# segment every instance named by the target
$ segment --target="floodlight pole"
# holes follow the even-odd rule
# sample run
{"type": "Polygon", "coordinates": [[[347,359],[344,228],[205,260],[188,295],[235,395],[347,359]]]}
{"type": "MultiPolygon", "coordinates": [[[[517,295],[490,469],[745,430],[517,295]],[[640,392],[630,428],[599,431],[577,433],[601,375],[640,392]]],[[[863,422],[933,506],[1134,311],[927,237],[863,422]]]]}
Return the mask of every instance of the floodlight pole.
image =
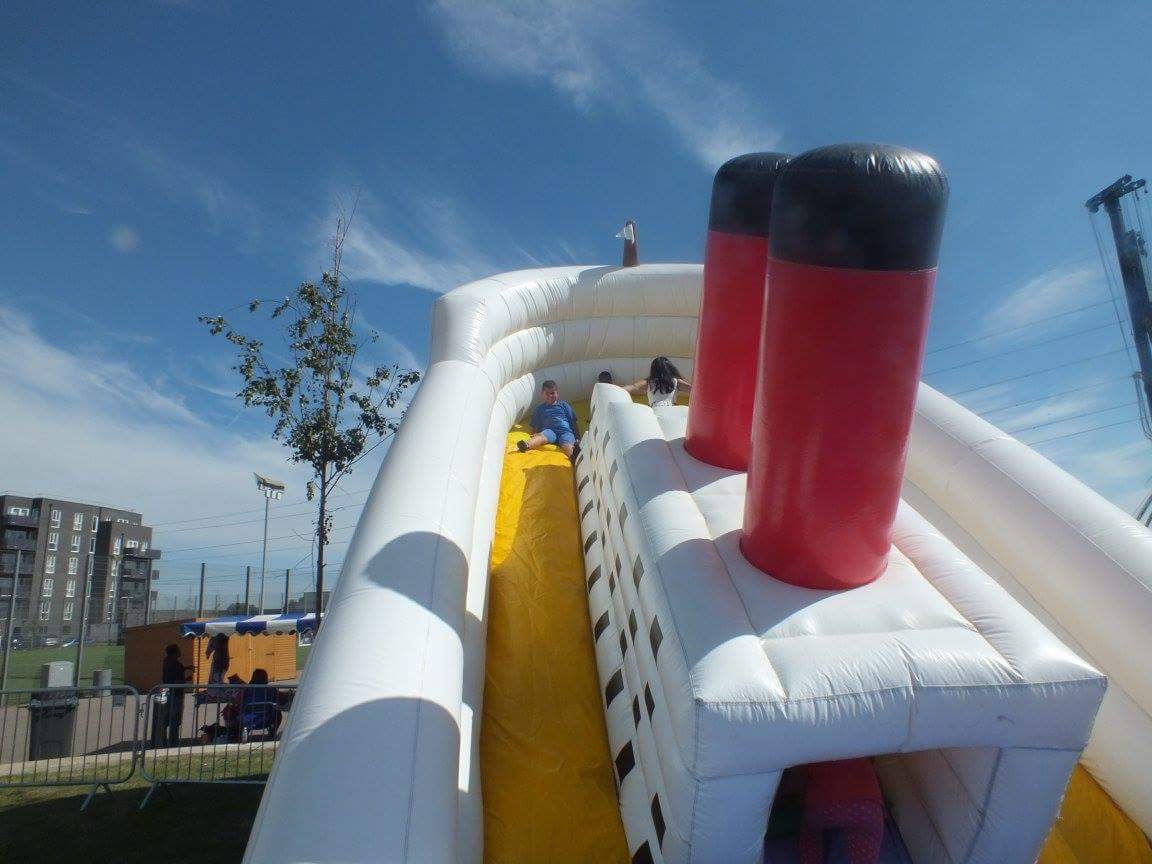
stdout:
{"type": "Polygon", "coordinates": [[[257,488],[265,495],[263,546],[260,584],[259,601],[260,606],[258,614],[264,614],[268,532],[269,510],[271,500],[281,498],[286,488],[284,483],[255,474],[257,488]]]}
{"type": "Polygon", "coordinates": [[[266,498],[265,503],[262,559],[259,596],[260,600],[260,606],[257,614],[264,615],[265,603],[265,586],[267,557],[268,525],[269,512],[271,497],[267,490],[265,493],[266,498]]]}

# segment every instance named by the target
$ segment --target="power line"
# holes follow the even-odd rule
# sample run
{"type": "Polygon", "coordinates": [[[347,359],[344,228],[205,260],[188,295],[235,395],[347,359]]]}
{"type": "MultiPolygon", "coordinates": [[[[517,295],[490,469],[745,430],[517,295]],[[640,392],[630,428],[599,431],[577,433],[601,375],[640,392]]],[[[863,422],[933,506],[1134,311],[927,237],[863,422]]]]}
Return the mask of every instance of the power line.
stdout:
{"type": "Polygon", "coordinates": [[[1045,422],[1025,427],[1006,430],[1005,431],[1013,435],[1067,422],[1112,411],[1130,407],[1135,404],[1132,400],[1123,403],[1105,408],[1084,412],[1045,422]]]}
{"type": "MultiPolygon", "coordinates": [[[[192,547],[169,550],[170,553],[176,553],[223,548],[244,545],[259,544],[263,542],[263,538],[257,538],[252,540],[246,540],[192,547]]],[[[298,535],[292,534],[266,538],[270,542],[285,539],[301,539],[298,535]]],[[[355,525],[351,525],[333,529],[328,533],[333,533],[337,531],[354,529],[355,525]]]]}
{"type": "MultiPolygon", "coordinates": [[[[197,563],[208,560],[223,558],[234,558],[250,554],[249,552],[243,551],[232,552],[198,556],[193,558],[177,559],[171,559],[179,563],[197,563]]],[[[296,546],[294,547],[282,547],[274,551],[281,553],[284,552],[298,552],[305,549],[311,549],[311,546],[296,546]]],[[[342,540],[338,541],[329,541],[328,546],[342,545],[352,542],[349,540],[342,540]]]]}
{"type": "MultiPolygon", "coordinates": [[[[257,513],[263,513],[263,507],[229,513],[220,513],[178,520],[173,520],[165,522],[153,523],[153,528],[179,524],[186,524],[191,522],[257,513]]],[[[338,489],[332,494],[349,495],[355,495],[370,492],[371,486],[364,489],[347,491],[338,489]]],[[[280,507],[291,507],[314,503],[306,498],[299,501],[287,502],[280,507]]]]}
{"type": "Polygon", "coordinates": [[[926,356],[985,340],[991,339],[1014,332],[1031,328],[1036,325],[1101,306],[1109,304],[1111,300],[1102,300],[1041,318],[1035,319],[1025,324],[1015,326],[957,342],[935,348],[926,352],[926,356]]]}
{"type": "Polygon", "coordinates": [[[924,375],[935,375],[953,371],[1016,353],[1076,336],[1111,328],[1115,323],[1110,321],[1104,324],[1066,333],[1055,337],[1030,343],[980,358],[940,369],[925,372],[924,375]]]}
{"type": "Polygon", "coordinates": [[[1089,384],[1050,394],[1040,397],[982,410],[977,412],[982,416],[1006,410],[1049,400],[1109,384],[1128,379],[1128,375],[1122,375],[1089,384]]]}
{"type": "MultiPolygon", "coordinates": [[[[249,524],[261,524],[265,520],[261,517],[255,519],[239,521],[225,522],[203,525],[196,525],[182,528],[168,529],[161,532],[165,535],[225,527],[232,527],[249,524]]],[[[314,507],[299,512],[289,513],[272,511],[275,515],[269,515],[269,521],[286,518],[294,518],[311,515],[316,512],[314,507]]],[[[328,513],[334,513],[362,505],[365,501],[360,501],[355,503],[329,509],[328,513]]]]}
{"type": "Polygon", "coordinates": [[[1028,446],[1033,447],[1046,443],[1093,432],[1125,425],[1135,422],[1138,422],[1138,418],[1130,418],[1125,420],[1093,427],[1087,429],[1081,430],[1031,442],[1025,442],[1028,446]]]}
{"type": "Polygon", "coordinates": [[[1025,379],[1038,375],[1083,363],[1124,352],[1124,348],[1112,350],[1092,355],[1072,361],[1047,367],[1037,370],[964,390],[945,394],[953,398],[975,392],[992,387],[1025,379]]]}

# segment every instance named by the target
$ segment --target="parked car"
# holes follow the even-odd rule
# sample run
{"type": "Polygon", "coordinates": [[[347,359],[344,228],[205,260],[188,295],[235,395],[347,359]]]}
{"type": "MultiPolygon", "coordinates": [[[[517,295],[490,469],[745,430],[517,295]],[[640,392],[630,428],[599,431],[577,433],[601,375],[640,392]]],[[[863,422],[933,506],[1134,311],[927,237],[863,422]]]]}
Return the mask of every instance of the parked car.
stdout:
{"type": "Polygon", "coordinates": [[[78,641],[76,638],[72,638],[62,643],[61,647],[67,648],[76,646],[78,641]]]}
{"type": "Polygon", "coordinates": [[[61,643],[60,637],[54,637],[50,636],[44,638],[43,643],[43,647],[59,647],[61,643]]]}

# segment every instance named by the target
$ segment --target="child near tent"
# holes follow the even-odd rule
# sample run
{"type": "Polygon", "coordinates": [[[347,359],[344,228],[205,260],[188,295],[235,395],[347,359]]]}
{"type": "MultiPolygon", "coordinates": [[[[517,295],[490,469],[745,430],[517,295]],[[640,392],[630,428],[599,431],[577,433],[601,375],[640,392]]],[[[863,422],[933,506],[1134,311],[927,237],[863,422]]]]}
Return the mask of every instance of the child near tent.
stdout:
{"type": "Polygon", "coordinates": [[[575,413],[570,404],[559,398],[558,384],[550,379],[543,382],[541,389],[542,401],[532,413],[531,424],[534,434],[526,441],[522,440],[517,442],[518,449],[523,452],[549,444],[556,444],[569,458],[573,458],[578,436],[578,425],[575,413]]]}

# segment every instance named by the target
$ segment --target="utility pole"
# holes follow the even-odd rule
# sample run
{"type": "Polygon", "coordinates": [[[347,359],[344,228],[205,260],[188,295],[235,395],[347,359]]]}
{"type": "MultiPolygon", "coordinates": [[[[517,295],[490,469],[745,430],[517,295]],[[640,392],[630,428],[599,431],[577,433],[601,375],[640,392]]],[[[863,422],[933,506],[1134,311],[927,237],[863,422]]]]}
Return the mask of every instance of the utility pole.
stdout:
{"type": "MultiPolygon", "coordinates": [[[[1146,252],[1145,239],[1140,232],[1126,224],[1121,202],[1124,196],[1135,193],[1146,186],[1145,179],[1133,180],[1132,175],[1125,175],[1091,197],[1085,204],[1090,213],[1097,213],[1102,206],[1109,218],[1128,307],[1132,335],[1140,370],[1133,373],[1138,392],[1138,401],[1142,398],[1141,417],[1145,435],[1152,439],[1152,426],[1149,421],[1152,416],[1152,300],[1149,295],[1145,265],[1146,252]]],[[[1152,493],[1149,500],[1145,500],[1136,514],[1145,525],[1152,523],[1152,493]]]]}
{"type": "Polygon", "coordinates": [[[94,571],[94,558],[89,556],[82,594],[82,602],[76,653],[75,678],[74,685],[79,686],[82,673],[83,655],[86,636],[86,630],[89,611],[89,605],[92,579],[94,571]]]}
{"type": "Polygon", "coordinates": [[[285,585],[283,607],[282,611],[285,615],[289,609],[289,599],[290,577],[291,570],[289,567],[285,572],[285,585]]]}
{"type": "Polygon", "coordinates": [[[243,614],[246,616],[250,614],[250,597],[251,575],[251,566],[246,566],[245,580],[244,603],[243,614]]]}
{"type": "Polygon", "coordinates": [[[204,613],[205,585],[206,564],[201,562],[200,574],[197,619],[202,618],[204,613]]]}

